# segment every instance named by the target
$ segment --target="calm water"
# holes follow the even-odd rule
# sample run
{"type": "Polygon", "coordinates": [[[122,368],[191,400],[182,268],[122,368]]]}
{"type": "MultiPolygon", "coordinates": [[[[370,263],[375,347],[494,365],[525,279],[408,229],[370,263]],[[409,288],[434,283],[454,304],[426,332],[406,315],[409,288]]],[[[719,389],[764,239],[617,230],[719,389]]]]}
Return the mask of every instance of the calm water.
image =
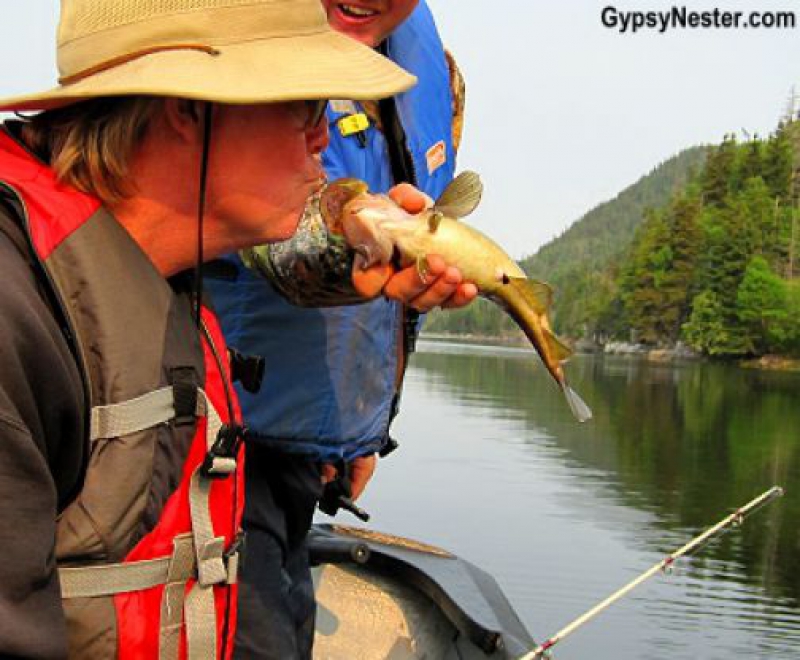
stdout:
{"type": "Polygon", "coordinates": [[[542,640],[713,523],[776,483],[784,486],[788,494],[694,557],[682,560],[672,576],[657,576],[557,647],[556,659],[683,660],[749,658],[800,659],[800,374],[767,373],[708,364],[656,365],[618,357],[577,358],[568,366],[571,383],[595,411],[594,421],[579,426],[541,365],[528,351],[423,342],[409,369],[402,413],[395,428],[402,448],[382,464],[362,503],[373,515],[373,527],[442,545],[481,566],[496,577],[533,635],[542,640]]]}

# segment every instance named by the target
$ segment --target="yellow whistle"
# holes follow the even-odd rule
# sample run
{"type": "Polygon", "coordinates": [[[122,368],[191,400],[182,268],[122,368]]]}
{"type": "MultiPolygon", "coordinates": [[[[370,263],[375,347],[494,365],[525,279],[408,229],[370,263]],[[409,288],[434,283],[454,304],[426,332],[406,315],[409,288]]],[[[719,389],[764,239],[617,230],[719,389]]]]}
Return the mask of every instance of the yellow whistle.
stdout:
{"type": "Polygon", "coordinates": [[[339,119],[337,123],[342,136],[345,137],[366,131],[369,126],[369,119],[365,113],[356,113],[345,116],[339,119]]]}

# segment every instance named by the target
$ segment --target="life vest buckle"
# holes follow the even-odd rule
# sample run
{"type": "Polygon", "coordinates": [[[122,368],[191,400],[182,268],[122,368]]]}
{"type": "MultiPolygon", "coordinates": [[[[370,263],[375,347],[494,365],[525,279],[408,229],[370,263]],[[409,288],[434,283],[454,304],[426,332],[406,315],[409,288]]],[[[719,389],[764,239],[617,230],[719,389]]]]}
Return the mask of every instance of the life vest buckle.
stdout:
{"type": "Polygon", "coordinates": [[[265,369],[265,357],[257,355],[246,355],[229,346],[230,366],[233,380],[241,383],[242,387],[248,392],[252,394],[258,393],[261,387],[263,381],[265,369]]]}
{"type": "Polygon", "coordinates": [[[200,470],[201,475],[210,478],[226,478],[236,470],[236,459],[238,451],[245,433],[245,428],[237,424],[223,424],[214,443],[207,453],[200,470]]]}

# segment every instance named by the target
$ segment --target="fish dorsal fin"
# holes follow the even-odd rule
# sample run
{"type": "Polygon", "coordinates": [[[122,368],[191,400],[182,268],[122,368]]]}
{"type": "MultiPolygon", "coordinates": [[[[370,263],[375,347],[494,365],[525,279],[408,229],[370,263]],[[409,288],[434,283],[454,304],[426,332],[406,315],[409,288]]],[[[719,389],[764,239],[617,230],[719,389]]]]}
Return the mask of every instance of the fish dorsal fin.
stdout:
{"type": "Polygon", "coordinates": [[[538,314],[544,314],[551,308],[553,295],[551,287],[546,283],[521,277],[509,277],[509,285],[514,287],[534,310],[538,314]]]}
{"type": "Polygon", "coordinates": [[[551,355],[560,363],[572,357],[573,353],[572,349],[562,342],[559,338],[546,328],[543,328],[543,334],[551,355]]]}
{"type": "Polygon", "coordinates": [[[450,183],[436,202],[435,209],[451,219],[463,218],[473,212],[480,202],[483,190],[483,186],[477,173],[469,171],[465,171],[460,174],[450,183]]]}

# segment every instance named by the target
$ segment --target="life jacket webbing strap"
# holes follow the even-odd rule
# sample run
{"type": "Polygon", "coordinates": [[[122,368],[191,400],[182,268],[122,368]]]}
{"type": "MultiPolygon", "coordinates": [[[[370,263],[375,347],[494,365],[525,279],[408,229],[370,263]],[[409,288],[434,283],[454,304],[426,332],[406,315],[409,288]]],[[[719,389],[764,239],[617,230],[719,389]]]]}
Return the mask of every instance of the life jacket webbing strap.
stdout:
{"type": "MultiPolygon", "coordinates": [[[[187,651],[187,660],[214,660],[217,656],[217,626],[213,585],[229,583],[228,568],[225,559],[225,539],[221,536],[215,536],[210,513],[210,495],[213,479],[203,474],[199,467],[191,477],[189,492],[189,502],[198,578],[185,600],[185,612],[187,651]]],[[[204,401],[206,410],[206,447],[209,452],[217,440],[222,424],[221,418],[204,391],[199,389],[198,401],[204,401]]],[[[236,570],[237,561],[230,567],[236,570]]]]}
{"type": "Polygon", "coordinates": [[[223,536],[214,536],[212,524],[209,512],[209,495],[212,483],[212,479],[203,476],[198,470],[192,476],[189,493],[190,512],[192,523],[192,531],[195,543],[196,562],[198,569],[198,581],[201,586],[208,587],[225,582],[227,578],[227,571],[224,560],[225,540],[223,536]]]}
{"type": "MultiPolygon", "coordinates": [[[[62,599],[111,596],[120,593],[143,590],[167,583],[174,572],[171,568],[182,540],[184,546],[187,542],[191,551],[192,539],[190,535],[175,538],[175,548],[173,556],[135,562],[79,567],[64,567],[58,569],[62,599]]],[[[187,580],[193,578],[195,573],[194,553],[192,552],[191,563],[183,567],[181,573],[175,575],[174,580],[187,580]]]]}
{"type": "MultiPolygon", "coordinates": [[[[148,429],[175,419],[176,415],[175,402],[175,391],[173,386],[167,386],[132,399],[114,404],[93,407],[91,413],[91,424],[90,437],[92,441],[120,437],[148,429]]],[[[204,397],[198,396],[196,415],[200,416],[205,413],[204,397]]]]}
{"type": "Polygon", "coordinates": [[[166,583],[162,597],[160,619],[159,653],[158,660],[178,660],[179,656],[181,632],[184,618],[184,603],[186,595],[187,575],[187,566],[191,577],[195,577],[195,558],[193,538],[191,534],[185,534],[177,537],[166,583]]]}
{"type": "MultiPolygon", "coordinates": [[[[205,587],[224,582],[226,574],[223,558],[225,541],[223,537],[215,537],[211,519],[209,498],[212,479],[203,476],[199,468],[192,475],[189,491],[189,500],[192,531],[194,539],[199,583],[205,587]]],[[[213,446],[222,427],[222,420],[204,390],[199,390],[198,402],[204,402],[206,413],[206,447],[209,451],[213,446]]]]}
{"type": "Polygon", "coordinates": [[[215,660],[217,656],[217,624],[216,620],[214,592],[211,587],[203,587],[198,581],[193,586],[186,598],[185,605],[186,635],[187,660],[215,660]]]}

